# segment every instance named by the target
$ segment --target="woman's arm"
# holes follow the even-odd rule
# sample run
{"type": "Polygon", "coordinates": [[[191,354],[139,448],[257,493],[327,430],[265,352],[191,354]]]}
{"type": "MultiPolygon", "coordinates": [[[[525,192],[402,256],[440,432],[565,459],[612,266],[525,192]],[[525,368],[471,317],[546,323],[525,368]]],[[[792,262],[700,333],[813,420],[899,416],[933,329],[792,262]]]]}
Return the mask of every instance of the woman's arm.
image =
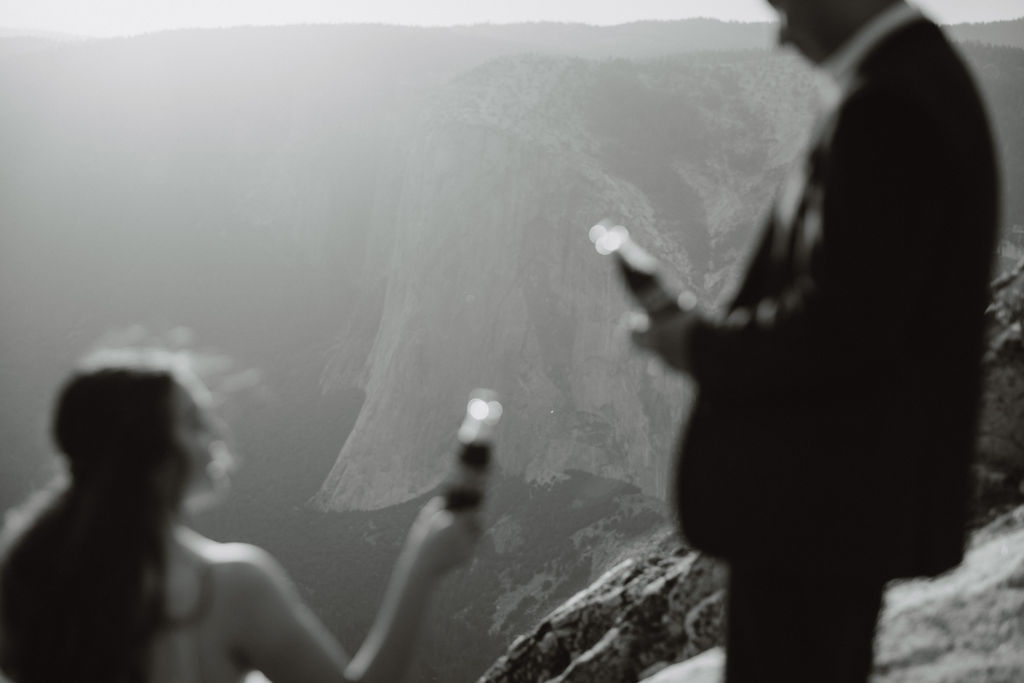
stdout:
{"type": "Polygon", "coordinates": [[[307,681],[311,683],[342,681],[349,657],[322,623],[302,600],[283,568],[270,554],[253,546],[236,546],[236,556],[228,565],[228,580],[223,582],[228,624],[227,645],[244,666],[259,670],[271,680],[280,683],[307,681]]]}
{"type": "Polygon", "coordinates": [[[309,683],[345,681],[395,681],[404,673],[434,583],[441,574],[468,558],[479,532],[475,513],[454,513],[444,510],[441,499],[434,499],[424,507],[414,524],[396,565],[375,623],[352,662],[323,624],[303,602],[281,566],[266,552],[250,546],[234,566],[230,604],[235,606],[231,641],[245,662],[277,683],[309,683]]]}
{"type": "Polygon", "coordinates": [[[369,681],[396,681],[404,673],[433,584],[445,572],[468,559],[481,531],[477,513],[472,511],[454,513],[444,509],[442,498],[433,498],[421,511],[411,530],[405,546],[397,562],[381,607],[366,639],[346,671],[348,680],[369,681]]]}

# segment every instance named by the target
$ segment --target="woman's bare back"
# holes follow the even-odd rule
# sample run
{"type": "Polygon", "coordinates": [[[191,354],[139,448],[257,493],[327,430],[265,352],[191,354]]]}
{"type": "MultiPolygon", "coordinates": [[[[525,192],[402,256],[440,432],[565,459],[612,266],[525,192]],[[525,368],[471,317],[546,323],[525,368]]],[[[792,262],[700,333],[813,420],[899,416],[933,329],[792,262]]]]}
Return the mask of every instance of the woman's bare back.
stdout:
{"type": "MultiPolygon", "coordinates": [[[[150,682],[155,683],[253,683],[264,678],[251,670],[253,666],[239,646],[240,617],[239,592],[240,576],[262,551],[244,544],[224,544],[215,542],[185,528],[179,528],[169,543],[164,590],[167,615],[166,622],[153,641],[150,656],[150,682]]],[[[259,596],[248,596],[251,601],[259,596]]]]}

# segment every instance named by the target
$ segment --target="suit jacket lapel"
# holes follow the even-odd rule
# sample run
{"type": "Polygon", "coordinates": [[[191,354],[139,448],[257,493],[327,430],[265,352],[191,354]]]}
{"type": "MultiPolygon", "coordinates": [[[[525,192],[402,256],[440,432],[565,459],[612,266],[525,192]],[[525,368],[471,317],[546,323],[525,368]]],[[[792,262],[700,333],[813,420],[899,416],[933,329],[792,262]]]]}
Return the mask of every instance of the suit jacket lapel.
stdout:
{"type": "Polygon", "coordinates": [[[759,242],[741,283],[729,304],[729,311],[749,305],[761,297],[773,295],[779,283],[785,280],[785,272],[795,265],[802,269],[809,269],[810,257],[815,245],[821,238],[821,212],[824,197],[823,174],[824,164],[837,116],[837,108],[821,117],[817,123],[810,138],[809,151],[795,161],[780,188],[759,242]]]}

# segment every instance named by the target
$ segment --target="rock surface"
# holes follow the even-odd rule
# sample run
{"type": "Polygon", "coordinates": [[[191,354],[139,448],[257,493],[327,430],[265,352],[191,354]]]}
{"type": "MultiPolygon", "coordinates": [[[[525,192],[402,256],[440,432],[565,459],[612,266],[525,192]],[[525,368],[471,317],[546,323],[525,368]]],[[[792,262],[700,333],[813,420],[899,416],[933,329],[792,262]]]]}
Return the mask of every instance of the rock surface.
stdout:
{"type": "Polygon", "coordinates": [[[975,544],[960,567],[938,579],[911,581],[892,586],[887,593],[876,648],[875,672],[872,680],[878,683],[1018,683],[1024,680],[1024,506],[990,524],[977,534],[975,544]]]}
{"type": "Polygon", "coordinates": [[[719,646],[710,649],[697,656],[674,665],[668,666],[648,678],[644,679],[642,683],[721,683],[725,660],[725,654],[723,648],[719,646]]]}
{"type": "MultiPolygon", "coordinates": [[[[1018,683],[1024,679],[1024,510],[1023,506],[1000,517],[976,533],[973,544],[961,566],[935,579],[906,581],[893,584],[887,591],[876,642],[873,683],[1018,683]]],[[[714,648],[697,657],[667,667],[644,679],[642,683],[720,683],[725,659],[721,648],[714,648]]]]}
{"type": "Polygon", "coordinates": [[[986,377],[983,405],[979,427],[977,474],[981,504],[989,506],[996,505],[1024,492],[1024,368],[1024,335],[1021,330],[1024,317],[1024,259],[1011,271],[993,282],[993,301],[988,310],[990,326],[987,352],[984,359],[986,377]]]}
{"type": "Polygon", "coordinates": [[[647,670],[668,659],[672,660],[695,655],[718,643],[722,629],[724,576],[722,566],[709,558],[679,546],[671,530],[662,530],[661,541],[653,552],[641,557],[625,560],[545,618],[532,632],[517,639],[506,654],[479,679],[481,683],[532,683],[536,681],[613,683],[636,680],[647,670]]]}

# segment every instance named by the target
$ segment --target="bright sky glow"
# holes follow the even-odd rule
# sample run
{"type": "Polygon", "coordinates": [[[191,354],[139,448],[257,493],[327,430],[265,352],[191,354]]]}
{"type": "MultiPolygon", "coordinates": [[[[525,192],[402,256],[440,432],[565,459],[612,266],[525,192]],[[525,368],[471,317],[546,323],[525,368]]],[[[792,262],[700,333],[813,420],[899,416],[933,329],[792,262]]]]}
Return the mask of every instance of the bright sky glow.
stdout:
{"type": "MultiPolygon", "coordinates": [[[[433,26],[461,24],[542,21],[574,22],[607,25],[649,19],[667,20],[703,16],[735,21],[769,21],[774,17],[766,0],[558,0],[433,0],[225,0],[0,0],[0,29],[53,32],[92,36],[129,35],[177,28],[316,23],[378,23],[433,26]]],[[[1024,16],[1024,0],[919,0],[918,6],[941,23],[994,21],[1024,16]]]]}

